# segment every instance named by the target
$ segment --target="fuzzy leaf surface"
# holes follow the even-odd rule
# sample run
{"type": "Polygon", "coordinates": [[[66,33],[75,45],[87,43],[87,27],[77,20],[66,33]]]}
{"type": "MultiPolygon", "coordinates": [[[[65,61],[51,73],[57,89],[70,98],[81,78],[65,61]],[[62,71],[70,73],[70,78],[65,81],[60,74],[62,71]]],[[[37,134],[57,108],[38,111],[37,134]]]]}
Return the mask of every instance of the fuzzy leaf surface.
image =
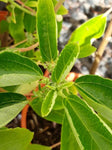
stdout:
{"type": "Polygon", "coordinates": [[[81,77],[76,80],[75,85],[77,89],[81,95],[86,101],[89,105],[93,107],[97,113],[103,117],[107,120],[112,123],[112,80],[103,78],[95,75],[86,75],[81,77]]]}
{"type": "Polygon", "coordinates": [[[112,131],[100,117],[98,117],[98,116],[83,100],[78,97],[74,95],[70,95],[67,100],[66,100],[64,104],[65,106],[65,114],[67,118],[69,124],[75,138],[81,150],[85,149],[88,150],[102,150],[100,149],[107,150],[111,150],[112,148],[112,131]]]}
{"type": "Polygon", "coordinates": [[[42,116],[44,117],[48,115],[51,111],[52,110],[55,103],[55,100],[57,96],[57,92],[53,90],[49,91],[44,100],[42,104],[41,113],[42,111],[42,116]]]}
{"type": "Polygon", "coordinates": [[[75,138],[73,133],[71,129],[68,121],[66,116],[65,114],[62,125],[61,138],[61,150],[80,150],[80,148],[76,140],[76,138],[75,138]]]}
{"type": "Polygon", "coordinates": [[[79,48],[78,44],[70,43],[69,44],[68,43],[62,51],[57,62],[56,67],[55,67],[53,72],[52,75],[52,81],[55,82],[59,83],[59,82],[63,81],[70,71],[74,64],[76,59],[78,56],[79,52],[79,48]]]}
{"type": "Polygon", "coordinates": [[[56,59],[57,55],[57,39],[56,18],[54,10],[54,8],[52,0],[39,0],[38,2],[37,21],[37,29],[39,41],[39,44],[42,57],[44,61],[51,61],[56,59]]]}
{"type": "Polygon", "coordinates": [[[0,87],[10,86],[14,85],[18,85],[26,83],[28,83],[38,80],[42,74],[42,71],[41,70],[34,62],[27,58],[14,53],[12,53],[7,51],[5,52],[1,52],[0,55],[0,87]]]}

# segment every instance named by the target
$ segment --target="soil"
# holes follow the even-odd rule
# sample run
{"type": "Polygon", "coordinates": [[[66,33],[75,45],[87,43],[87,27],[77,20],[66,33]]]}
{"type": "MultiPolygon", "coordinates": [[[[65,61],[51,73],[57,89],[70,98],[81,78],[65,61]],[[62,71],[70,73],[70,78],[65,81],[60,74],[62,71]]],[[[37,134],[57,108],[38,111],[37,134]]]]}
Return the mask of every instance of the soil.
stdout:
{"type": "MultiPolygon", "coordinates": [[[[53,122],[48,121],[40,117],[36,114],[35,113],[32,109],[33,108],[29,108],[29,110],[27,116],[27,127],[30,131],[34,132],[34,136],[32,142],[33,143],[49,146],[51,146],[59,142],[60,142],[61,132],[61,125],[57,124],[53,122]]],[[[13,128],[20,127],[21,114],[21,112],[18,116],[7,125],[8,128],[13,128]]],[[[60,146],[57,146],[57,147],[52,150],[60,150],[60,146]]]]}

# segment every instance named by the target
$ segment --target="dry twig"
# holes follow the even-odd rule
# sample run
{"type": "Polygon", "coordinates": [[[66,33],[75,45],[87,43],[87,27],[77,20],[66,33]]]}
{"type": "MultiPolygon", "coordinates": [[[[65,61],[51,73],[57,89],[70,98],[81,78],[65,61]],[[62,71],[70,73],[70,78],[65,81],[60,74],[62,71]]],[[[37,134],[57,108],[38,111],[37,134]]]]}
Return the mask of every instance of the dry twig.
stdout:
{"type": "Polygon", "coordinates": [[[59,0],[59,1],[56,5],[54,9],[56,13],[60,7],[65,0],[59,0]]]}
{"type": "Polygon", "coordinates": [[[20,0],[14,0],[21,5],[23,7],[27,9],[33,13],[34,14],[36,14],[36,12],[31,8],[27,6],[20,0]]]}
{"type": "Polygon", "coordinates": [[[96,71],[100,62],[102,56],[105,48],[108,43],[112,33],[112,20],[111,20],[108,26],[107,30],[101,43],[96,53],[95,61],[94,62],[90,71],[90,74],[95,74],[96,71]]]}
{"type": "Polygon", "coordinates": [[[55,144],[50,147],[52,149],[60,145],[62,143],[60,142],[59,142],[55,144]]]}
{"type": "Polygon", "coordinates": [[[14,48],[19,45],[22,44],[28,40],[26,39],[18,43],[11,46],[10,47],[10,48],[14,48]]]}

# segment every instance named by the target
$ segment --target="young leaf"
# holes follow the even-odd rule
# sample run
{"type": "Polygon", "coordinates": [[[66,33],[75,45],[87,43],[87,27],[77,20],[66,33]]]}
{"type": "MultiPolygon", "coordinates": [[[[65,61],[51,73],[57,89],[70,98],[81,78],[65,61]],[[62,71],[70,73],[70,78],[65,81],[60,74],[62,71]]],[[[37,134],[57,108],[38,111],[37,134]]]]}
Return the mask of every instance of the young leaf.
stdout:
{"type": "Polygon", "coordinates": [[[31,82],[38,80],[42,74],[42,71],[41,70],[34,62],[27,58],[7,51],[3,52],[1,52],[0,55],[0,87],[10,86],[14,85],[18,85],[31,82]]]}
{"type": "Polygon", "coordinates": [[[15,42],[16,43],[17,43],[25,39],[24,26],[23,21],[24,17],[24,13],[18,9],[16,8],[15,7],[15,12],[16,16],[15,14],[16,19],[16,23],[15,23],[11,21],[11,23],[9,25],[9,31],[12,37],[14,38],[15,42]]]}
{"type": "Polygon", "coordinates": [[[44,61],[51,61],[56,59],[57,55],[57,38],[56,23],[56,19],[55,15],[54,8],[52,1],[53,0],[39,0],[38,2],[37,19],[37,27],[39,42],[40,49],[42,57],[44,61]]]}
{"type": "Polygon", "coordinates": [[[37,144],[32,144],[28,145],[28,146],[27,150],[51,150],[51,148],[50,147],[37,144]]]}
{"type": "Polygon", "coordinates": [[[84,149],[89,150],[91,149],[96,150],[101,150],[101,149],[105,150],[109,149],[108,150],[112,149],[112,131],[106,124],[86,103],[78,97],[74,95],[72,95],[65,101],[64,106],[65,104],[65,113],[71,129],[76,140],[81,150],[84,149]]]}
{"type": "Polygon", "coordinates": [[[71,129],[68,121],[66,116],[65,114],[62,125],[61,138],[61,150],[81,150],[76,140],[76,138],[75,138],[73,133],[71,129]]]}
{"type": "Polygon", "coordinates": [[[26,150],[26,149],[33,137],[33,133],[32,133],[28,130],[26,129],[16,128],[14,129],[8,129],[0,130],[0,150],[26,150]]]}
{"type": "Polygon", "coordinates": [[[95,48],[90,45],[92,39],[96,39],[101,37],[103,35],[106,25],[106,17],[104,15],[100,15],[98,16],[93,18],[83,24],[79,27],[73,32],[69,41],[70,42],[78,42],[80,46],[80,51],[79,58],[83,57],[87,57],[88,56],[93,52],[95,51],[95,48]]]}
{"type": "Polygon", "coordinates": [[[78,44],[70,43],[68,44],[67,44],[63,50],[62,49],[61,55],[60,55],[55,68],[54,69],[53,73],[52,74],[52,81],[55,82],[59,83],[59,82],[63,81],[70,71],[74,64],[76,59],[78,56],[79,52],[79,48],[78,44]]]}
{"type": "Polygon", "coordinates": [[[55,103],[55,100],[57,96],[57,91],[56,91],[53,90],[49,91],[44,100],[42,104],[41,112],[43,117],[47,116],[52,110],[55,103]]]}
{"type": "Polygon", "coordinates": [[[75,85],[81,95],[87,102],[87,103],[95,109],[95,111],[106,119],[110,122],[112,123],[112,80],[106,79],[103,78],[98,76],[92,75],[86,75],[81,77],[76,80],[75,85]]]}
{"type": "MultiPolygon", "coordinates": [[[[50,114],[46,117],[43,117],[46,119],[50,121],[55,122],[59,124],[62,124],[64,114],[64,110],[62,109],[58,110],[52,110],[50,114]]],[[[38,99],[34,99],[30,104],[30,105],[35,112],[36,113],[40,116],[42,116],[41,113],[41,108],[43,100],[40,98],[36,98],[38,99]]]]}
{"type": "Polygon", "coordinates": [[[11,120],[17,116],[17,115],[24,107],[28,102],[26,101],[26,97],[25,97],[22,95],[14,93],[0,93],[0,127],[3,127],[4,126],[11,121],[11,120]]]}

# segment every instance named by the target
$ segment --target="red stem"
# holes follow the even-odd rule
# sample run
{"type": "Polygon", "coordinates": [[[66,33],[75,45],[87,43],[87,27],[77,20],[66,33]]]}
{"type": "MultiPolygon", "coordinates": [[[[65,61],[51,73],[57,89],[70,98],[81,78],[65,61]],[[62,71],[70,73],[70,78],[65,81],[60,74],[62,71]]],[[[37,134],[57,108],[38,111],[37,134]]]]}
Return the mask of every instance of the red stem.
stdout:
{"type": "MultiPolygon", "coordinates": [[[[21,115],[21,128],[27,128],[27,116],[29,105],[28,103],[23,109],[21,115]]],[[[46,70],[44,74],[45,77],[48,77],[49,76],[49,72],[46,70]]],[[[41,87],[44,87],[45,85],[46,84],[41,84],[41,87]]],[[[30,99],[32,97],[30,96],[28,97],[27,95],[27,99],[30,99]]],[[[38,87],[37,86],[36,91],[38,91],[38,87]]]]}
{"type": "Polygon", "coordinates": [[[21,128],[27,128],[27,120],[26,122],[27,118],[27,113],[29,108],[29,104],[27,104],[23,109],[21,115],[22,116],[21,121],[21,128]]]}

